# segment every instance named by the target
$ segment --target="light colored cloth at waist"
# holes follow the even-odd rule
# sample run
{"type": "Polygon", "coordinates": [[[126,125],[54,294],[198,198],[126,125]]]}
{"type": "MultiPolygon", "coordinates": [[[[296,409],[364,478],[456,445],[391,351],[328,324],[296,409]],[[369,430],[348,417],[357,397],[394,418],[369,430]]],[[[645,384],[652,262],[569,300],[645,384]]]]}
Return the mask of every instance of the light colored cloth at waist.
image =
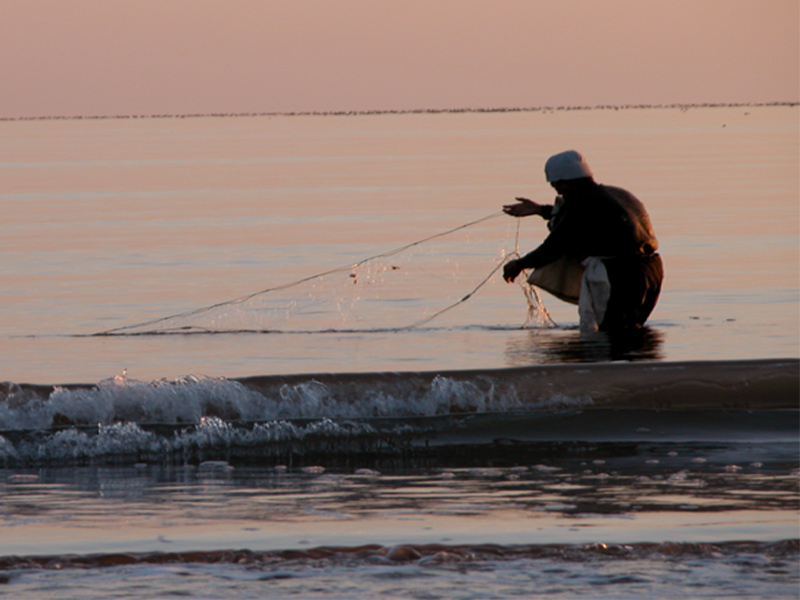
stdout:
{"type": "Polygon", "coordinates": [[[584,267],[578,259],[565,256],[554,262],[534,269],[528,278],[528,283],[548,292],[563,301],[573,304],[578,305],[581,289],[581,283],[584,272],[584,267]]]}
{"type": "Polygon", "coordinates": [[[606,267],[601,258],[597,257],[589,257],[581,263],[585,269],[581,281],[581,287],[579,299],[580,330],[586,332],[592,332],[597,331],[605,316],[611,292],[611,287],[606,267]]]}

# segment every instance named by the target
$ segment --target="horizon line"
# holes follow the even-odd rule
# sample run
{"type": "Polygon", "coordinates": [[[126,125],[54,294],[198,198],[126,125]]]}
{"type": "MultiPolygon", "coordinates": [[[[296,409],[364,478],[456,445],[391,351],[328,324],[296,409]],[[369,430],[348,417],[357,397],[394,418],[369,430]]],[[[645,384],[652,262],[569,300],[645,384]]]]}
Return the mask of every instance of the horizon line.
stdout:
{"type": "Polygon", "coordinates": [[[533,112],[651,109],[676,109],[687,110],[692,108],[751,107],[782,106],[792,107],[800,105],[800,101],[774,101],[772,102],[735,102],[731,103],[717,102],[695,103],[644,104],[563,106],[474,108],[418,109],[384,109],[328,111],[290,111],[185,113],[144,114],[118,115],[65,115],[0,117],[0,122],[62,120],[167,119],[200,118],[222,118],[318,116],[363,116],[417,114],[533,112]]]}

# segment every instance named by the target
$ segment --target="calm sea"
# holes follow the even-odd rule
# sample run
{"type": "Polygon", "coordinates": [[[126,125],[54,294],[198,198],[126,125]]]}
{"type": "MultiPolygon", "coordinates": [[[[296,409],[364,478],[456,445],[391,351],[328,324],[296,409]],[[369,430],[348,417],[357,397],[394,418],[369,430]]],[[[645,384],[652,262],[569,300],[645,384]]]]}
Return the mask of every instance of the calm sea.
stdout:
{"type": "Polygon", "coordinates": [[[797,374],[800,332],[800,109],[795,105],[384,114],[21,120],[0,121],[0,382],[0,474],[0,593],[19,598],[193,597],[407,598],[616,597],[795,598],[798,590],[797,374]],[[519,195],[547,203],[554,196],[541,171],[548,155],[573,147],[584,153],[599,181],[631,190],[649,209],[667,271],[663,293],[645,331],[633,340],[581,339],[576,308],[543,293],[532,313],[523,286],[503,282],[498,271],[507,256],[535,248],[547,234],[543,220],[508,218],[499,209],[519,195]]]}

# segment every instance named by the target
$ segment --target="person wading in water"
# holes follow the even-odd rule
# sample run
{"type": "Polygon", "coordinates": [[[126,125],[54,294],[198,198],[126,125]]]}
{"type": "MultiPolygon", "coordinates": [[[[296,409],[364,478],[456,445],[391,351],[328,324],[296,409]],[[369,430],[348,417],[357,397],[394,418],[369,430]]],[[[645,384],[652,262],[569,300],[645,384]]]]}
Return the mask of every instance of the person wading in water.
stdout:
{"type": "Polygon", "coordinates": [[[550,233],[540,246],[521,258],[511,260],[504,265],[503,277],[508,282],[514,281],[524,269],[534,269],[528,281],[567,302],[579,305],[580,330],[614,332],[638,329],[643,325],[656,305],[664,276],[662,260],[657,252],[658,243],[644,205],[629,192],[620,188],[598,184],[582,155],[573,149],[550,157],[545,166],[546,179],[559,194],[554,205],[542,205],[525,198],[517,198],[517,203],[504,206],[504,212],[515,217],[539,215],[547,221],[550,233]]]}

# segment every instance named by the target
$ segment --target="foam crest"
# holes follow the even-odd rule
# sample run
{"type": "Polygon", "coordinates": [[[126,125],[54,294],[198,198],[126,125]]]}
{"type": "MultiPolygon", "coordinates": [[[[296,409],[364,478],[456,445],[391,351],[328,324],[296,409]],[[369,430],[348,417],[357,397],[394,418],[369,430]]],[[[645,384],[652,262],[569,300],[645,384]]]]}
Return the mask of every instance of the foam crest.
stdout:
{"type": "Polygon", "coordinates": [[[524,406],[513,386],[499,386],[488,379],[457,380],[443,376],[435,376],[428,385],[409,386],[399,382],[392,383],[370,382],[324,383],[313,378],[295,383],[286,383],[256,390],[234,380],[192,376],[173,380],[139,381],[118,375],[90,387],[55,387],[49,395],[9,394],[0,404],[0,431],[42,430],[57,427],[111,426],[120,423],[157,424],[201,424],[208,435],[213,435],[212,416],[222,423],[304,419],[348,419],[434,416],[461,413],[514,410],[524,406]]]}
{"type": "Polygon", "coordinates": [[[409,439],[424,433],[431,424],[412,423],[403,419],[513,410],[523,406],[513,386],[502,386],[483,376],[462,380],[437,375],[422,383],[414,378],[327,378],[295,378],[290,382],[277,378],[257,387],[225,378],[195,377],[145,382],[118,376],[91,386],[55,387],[49,390],[16,386],[0,402],[0,461],[11,463],[50,463],[62,461],[94,461],[207,460],[211,457],[246,456],[293,451],[327,451],[334,446],[345,453],[351,446],[359,451],[390,438],[409,439]]]}
{"type": "Polygon", "coordinates": [[[357,417],[360,410],[355,406],[337,403],[327,386],[317,381],[312,381],[291,385],[283,385],[279,390],[280,402],[277,416],[284,418],[304,418],[317,417],[323,415],[341,417],[357,417]]]}
{"type": "Polygon", "coordinates": [[[99,427],[96,435],[90,435],[86,432],[75,429],[67,429],[47,438],[32,448],[26,448],[23,444],[20,454],[27,455],[34,454],[37,460],[52,461],[63,459],[82,460],[100,458],[111,458],[116,457],[122,460],[144,453],[157,454],[163,450],[163,441],[155,434],[144,431],[134,423],[118,423],[113,425],[99,427]]]}
{"type": "Polygon", "coordinates": [[[73,388],[57,387],[46,397],[31,396],[7,397],[5,402],[0,402],[0,430],[34,430],[60,426],[89,425],[110,425],[120,422],[178,424],[196,424],[207,416],[216,416],[228,421],[270,419],[277,413],[275,402],[271,402],[237,382],[220,378],[185,377],[180,379],[143,382],[119,376],[85,388],[73,388]]]}
{"type": "MultiPolygon", "coordinates": [[[[21,438],[15,446],[8,438],[0,436],[0,463],[41,463],[45,464],[80,461],[95,461],[128,463],[133,461],[200,460],[223,454],[249,455],[254,448],[262,456],[273,446],[288,442],[321,440],[325,445],[334,439],[360,438],[364,436],[376,436],[382,433],[369,425],[349,422],[341,423],[328,419],[301,424],[279,421],[257,424],[251,428],[237,426],[216,417],[202,418],[200,424],[162,434],[147,430],[134,423],[118,423],[108,426],[99,426],[93,430],[70,428],[42,434],[33,438],[21,438]]],[[[283,448],[277,447],[279,453],[283,448]]]]}

